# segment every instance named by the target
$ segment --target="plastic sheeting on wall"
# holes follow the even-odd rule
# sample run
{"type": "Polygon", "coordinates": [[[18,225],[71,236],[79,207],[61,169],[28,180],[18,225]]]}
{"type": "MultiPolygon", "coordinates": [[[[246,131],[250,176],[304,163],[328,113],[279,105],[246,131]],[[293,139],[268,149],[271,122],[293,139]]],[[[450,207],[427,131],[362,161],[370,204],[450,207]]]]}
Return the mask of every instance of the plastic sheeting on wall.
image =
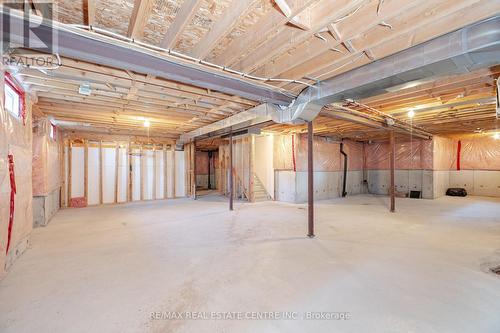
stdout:
{"type": "MultiPolygon", "coordinates": [[[[313,143],[314,157],[313,163],[315,172],[332,171],[341,171],[340,145],[338,142],[333,142],[325,138],[318,137],[314,137],[313,143]]],[[[297,171],[307,171],[308,167],[307,165],[308,157],[308,135],[298,135],[299,138],[296,151],[297,161],[297,171]]]]}
{"type": "Polygon", "coordinates": [[[57,132],[55,140],[50,138],[49,134],[51,125],[48,119],[42,118],[37,120],[36,126],[34,124],[33,143],[33,159],[32,163],[33,177],[33,196],[45,196],[57,189],[61,186],[61,178],[60,166],[61,160],[60,145],[61,135],[57,132]]]}
{"type": "Polygon", "coordinates": [[[292,151],[292,135],[274,135],[274,150],[273,159],[274,169],[279,170],[294,170],[292,151]]]}
{"type": "Polygon", "coordinates": [[[434,136],[433,141],[434,146],[433,149],[433,170],[444,171],[448,170],[452,170],[456,168],[457,154],[457,140],[436,136],[434,136]]]}
{"type": "Polygon", "coordinates": [[[482,137],[478,137],[466,138],[461,140],[462,149],[461,158],[461,168],[465,170],[500,170],[500,140],[496,140],[491,136],[486,136],[482,137]]]}
{"type": "MultiPolygon", "coordinates": [[[[196,154],[196,174],[199,175],[208,175],[208,169],[209,159],[208,152],[197,151],[196,154]]],[[[212,168],[211,173],[213,170],[213,165],[212,168]]]]}
{"type": "MultiPolygon", "coordinates": [[[[433,165],[432,140],[415,140],[413,141],[396,142],[396,169],[417,170],[423,169],[432,171],[433,165]]],[[[388,142],[365,144],[366,164],[368,170],[386,170],[390,168],[390,146],[388,142]]]]}
{"type": "Polygon", "coordinates": [[[5,267],[11,265],[13,261],[27,246],[27,240],[31,232],[33,224],[32,205],[32,131],[31,102],[27,100],[27,115],[26,124],[24,125],[22,119],[17,119],[4,109],[4,73],[0,70],[0,193],[0,279],[5,273],[5,267]],[[8,157],[9,154],[13,156],[16,190],[14,205],[14,217],[11,234],[11,242],[9,251],[7,256],[6,251],[10,210],[10,200],[11,192],[8,157]]]}

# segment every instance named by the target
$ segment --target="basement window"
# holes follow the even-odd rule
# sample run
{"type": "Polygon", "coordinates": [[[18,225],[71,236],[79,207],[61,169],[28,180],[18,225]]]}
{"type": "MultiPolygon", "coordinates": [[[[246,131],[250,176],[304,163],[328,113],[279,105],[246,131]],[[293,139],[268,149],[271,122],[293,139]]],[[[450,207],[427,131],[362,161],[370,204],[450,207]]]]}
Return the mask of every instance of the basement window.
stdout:
{"type": "Polygon", "coordinates": [[[24,93],[22,89],[17,85],[10,75],[6,74],[5,78],[4,87],[4,106],[7,111],[17,119],[22,119],[24,124],[25,113],[24,110],[24,93]]]}
{"type": "Polygon", "coordinates": [[[54,124],[50,123],[50,138],[55,141],[56,139],[56,126],[54,124]]]}
{"type": "Polygon", "coordinates": [[[5,109],[9,111],[12,115],[19,119],[21,118],[20,99],[20,97],[16,90],[7,82],[5,84],[5,109]]]}

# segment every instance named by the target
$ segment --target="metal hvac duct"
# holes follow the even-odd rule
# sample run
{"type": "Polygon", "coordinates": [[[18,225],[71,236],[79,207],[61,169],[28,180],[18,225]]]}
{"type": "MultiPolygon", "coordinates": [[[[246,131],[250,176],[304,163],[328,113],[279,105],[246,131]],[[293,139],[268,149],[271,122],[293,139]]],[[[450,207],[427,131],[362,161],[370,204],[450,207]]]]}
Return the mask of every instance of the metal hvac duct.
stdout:
{"type": "Polygon", "coordinates": [[[408,84],[444,75],[467,73],[480,68],[489,67],[500,63],[500,16],[496,16],[442,36],[366,65],[318,83],[318,84],[303,91],[295,101],[293,106],[281,113],[279,122],[288,122],[300,119],[306,121],[310,121],[314,119],[325,105],[349,99],[359,99],[381,94],[388,92],[388,89],[397,87],[389,91],[396,91],[403,88],[408,84]]]}
{"type": "Polygon", "coordinates": [[[53,37],[57,38],[57,51],[61,56],[112,67],[125,69],[139,73],[152,75],[167,79],[245,98],[263,103],[269,102],[276,104],[287,105],[292,102],[293,96],[284,93],[268,85],[255,84],[221,72],[205,68],[163,55],[132,44],[102,35],[98,35],[57,22],[32,15],[25,17],[22,12],[5,8],[0,6],[2,26],[4,35],[7,27],[10,31],[7,36],[13,44],[26,45],[24,26],[30,26],[29,41],[36,43],[38,38],[42,41],[51,41],[53,37]]]}
{"type": "Polygon", "coordinates": [[[366,65],[321,82],[303,91],[295,101],[288,107],[280,107],[269,105],[257,107],[228,118],[220,122],[199,129],[181,136],[181,141],[190,139],[199,135],[222,129],[226,126],[237,126],[241,120],[247,121],[251,118],[254,124],[261,119],[266,122],[270,119],[278,123],[298,123],[315,119],[325,105],[350,99],[355,100],[398,90],[403,89],[410,84],[430,80],[439,76],[463,73],[500,64],[500,16],[496,16],[442,36],[366,65]]]}

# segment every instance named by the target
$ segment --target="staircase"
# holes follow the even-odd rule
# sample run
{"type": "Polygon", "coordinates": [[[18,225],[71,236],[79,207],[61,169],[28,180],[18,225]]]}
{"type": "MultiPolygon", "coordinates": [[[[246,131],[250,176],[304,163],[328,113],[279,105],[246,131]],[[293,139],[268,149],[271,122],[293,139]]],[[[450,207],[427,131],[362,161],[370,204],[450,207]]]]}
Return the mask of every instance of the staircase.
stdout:
{"type": "Polygon", "coordinates": [[[268,194],[262,183],[254,173],[254,201],[257,202],[267,201],[271,199],[271,198],[268,194]]]}

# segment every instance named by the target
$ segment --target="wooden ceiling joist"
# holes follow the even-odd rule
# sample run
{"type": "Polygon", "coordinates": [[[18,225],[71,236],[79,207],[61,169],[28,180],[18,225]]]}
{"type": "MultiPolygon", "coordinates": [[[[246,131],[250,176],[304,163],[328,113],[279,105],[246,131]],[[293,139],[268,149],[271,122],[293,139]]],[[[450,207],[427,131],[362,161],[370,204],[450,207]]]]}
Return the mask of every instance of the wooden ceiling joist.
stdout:
{"type": "MultiPolygon", "coordinates": [[[[57,18],[66,23],[92,25],[173,50],[257,76],[306,81],[312,83],[332,77],[449,32],[500,13],[500,2],[488,0],[386,0],[382,1],[357,0],[181,0],[170,7],[153,0],[131,0],[124,10],[116,0],[83,0],[83,7],[69,0],[60,0],[57,18]],[[115,1],[117,10],[108,16],[100,15],[115,1]]],[[[141,134],[141,117],[151,117],[154,121],[151,134],[175,136],[256,106],[257,102],[236,96],[116,68],[100,66],[70,59],[63,59],[63,66],[47,75],[33,69],[23,69],[16,75],[30,91],[39,98],[37,111],[62,119],[77,119],[83,123],[86,116],[99,131],[112,131],[122,133],[128,129],[141,134]],[[91,96],[79,95],[80,84],[90,82],[91,96]]],[[[494,80],[500,75],[500,66],[445,78],[365,99],[360,103],[403,119],[410,108],[420,110],[412,120],[434,133],[445,133],[461,129],[468,131],[491,127],[494,122],[494,111],[491,105],[482,105],[481,101],[494,95],[494,80]]],[[[380,130],[339,120],[321,113],[315,122],[317,134],[351,137],[361,140],[381,137],[380,130]]],[[[271,83],[295,95],[305,88],[303,84],[284,82],[271,83]]],[[[276,125],[272,129],[286,131],[305,130],[302,126],[276,125]]]]}
{"type": "Polygon", "coordinates": [[[226,11],[220,20],[216,21],[213,27],[209,31],[195,46],[190,52],[193,57],[204,59],[217,45],[220,40],[224,37],[238,24],[239,20],[249,8],[250,8],[258,1],[254,0],[237,0],[232,2],[232,5],[226,9],[226,11]]]}
{"type": "Polygon", "coordinates": [[[185,0],[177,14],[174,20],[168,29],[160,44],[161,47],[169,49],[175,46],[175,45],[181,36],[183,32],[185,27],[189,24],[199,8],[203,0],[185,0]]]}
{"type": "Polygon", "coordinates": [[[138,39],[142,38],[144,33],[144,29],[146,25],[153,8],[153,4],[154,4],[153,0],[135,0],[132,15],[130,19],[127,35],[129,38],[138,39]]]}
{"type": "Polygon", "coordinates": [[[91,26],[95,25],[95,19],[96,5],[95,0],[83,0],[83,9],[82,7],[84,14],[84,24],[91,26]]]}

